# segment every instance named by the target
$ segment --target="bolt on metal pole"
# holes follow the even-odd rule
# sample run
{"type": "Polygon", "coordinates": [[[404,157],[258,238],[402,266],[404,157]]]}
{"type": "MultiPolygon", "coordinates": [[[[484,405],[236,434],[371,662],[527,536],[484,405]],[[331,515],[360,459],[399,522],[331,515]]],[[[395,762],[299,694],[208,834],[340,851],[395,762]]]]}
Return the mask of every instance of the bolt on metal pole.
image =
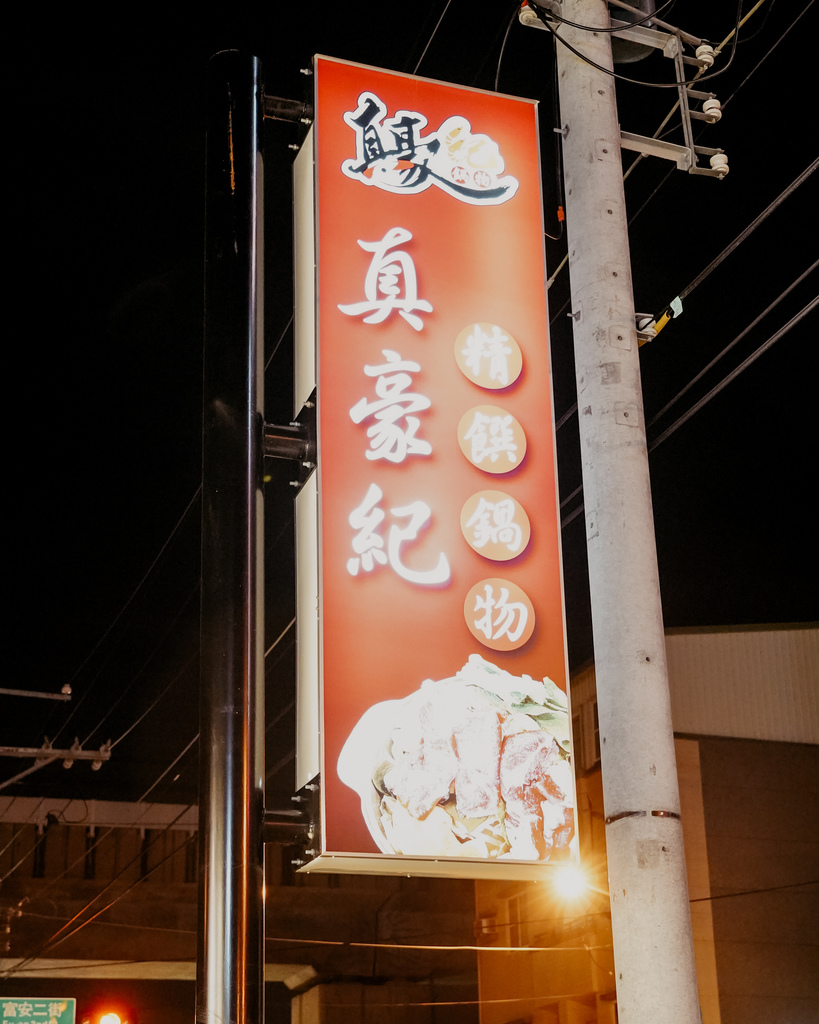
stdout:
{"type": "Polygon", "coordinates": [[[263,684],[263,308],[263,159],[262,155],[263,87],[259,60],[227,50],[211,58],[208,81],[204,350],[200,743],[199,907],[196,1020],[202,1024],[262,1024],[264,1017],[264,935],[262,822],[264,813],[263,684]]]}
{"type": "MultiPolygon", "coordinates": [[[[557,43],[561,115],[563,123],[566,206],[581,449],[590,580],[617,995],[620,1024],[700,1024],[700,1016],[691,929],[645,433],[614,79],[557,43]]],[[[610,35],[563,26],[558,33],[597,65],[612,70],[610,35]]],[[[563,0],[562,17],[583,26],[609,26],[605,0],[563,0]]]]}

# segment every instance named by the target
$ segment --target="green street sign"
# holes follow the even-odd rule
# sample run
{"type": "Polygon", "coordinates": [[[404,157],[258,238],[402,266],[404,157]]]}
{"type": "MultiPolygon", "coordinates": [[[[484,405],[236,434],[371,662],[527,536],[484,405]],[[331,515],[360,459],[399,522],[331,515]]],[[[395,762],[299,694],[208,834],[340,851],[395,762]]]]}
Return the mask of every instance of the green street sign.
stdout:
{"type": "Polygon", "coordinates": [[[8,999],[0,997],[1,1024],[76,1024],[76,998],[47,998],[19,997],[8,999]]]}

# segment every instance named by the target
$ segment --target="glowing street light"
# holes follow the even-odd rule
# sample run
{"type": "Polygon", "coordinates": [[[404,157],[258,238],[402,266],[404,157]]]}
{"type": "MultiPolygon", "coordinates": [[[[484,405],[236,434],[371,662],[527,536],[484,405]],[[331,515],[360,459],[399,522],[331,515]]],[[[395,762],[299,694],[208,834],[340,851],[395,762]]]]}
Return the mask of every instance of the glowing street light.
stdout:
{"type": "Polygon", "coordinates": [[[554,872],[554,886],[562,897],[570,899],[580,897],[589,887],[585,875],[581,868],[572,864],[565,864],[554,872]]]}

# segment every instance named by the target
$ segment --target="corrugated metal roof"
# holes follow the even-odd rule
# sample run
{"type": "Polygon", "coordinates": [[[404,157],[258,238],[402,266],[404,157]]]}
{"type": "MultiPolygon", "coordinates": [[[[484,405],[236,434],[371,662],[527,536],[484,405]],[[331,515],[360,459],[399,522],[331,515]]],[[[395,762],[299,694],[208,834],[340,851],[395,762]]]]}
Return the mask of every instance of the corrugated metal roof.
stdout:
{"type": "MultiPolygon", "coordinates": [[[[819,744],[819,626],[798,624],[787,626],[776,625],[675,629],[665,631],[674,733],[819,744]]],[[[586,666],[572,678],[572,697],[574,713],[583,705],[596,699],[594,665],[586,666]]]]}
{"type": "Polygon", "coordinates": [[[683,733],[819,744],[819,628],[798,626],[789,627],[761,626],[695,630],[668,630],[666,640],[674,732],[683,733]]]}

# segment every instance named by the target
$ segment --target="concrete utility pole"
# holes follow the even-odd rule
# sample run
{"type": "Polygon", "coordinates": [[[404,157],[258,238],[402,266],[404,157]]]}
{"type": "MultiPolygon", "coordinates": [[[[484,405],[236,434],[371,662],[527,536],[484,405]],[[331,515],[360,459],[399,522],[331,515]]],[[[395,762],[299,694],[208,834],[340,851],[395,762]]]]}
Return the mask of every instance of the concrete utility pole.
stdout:
{"type": "MultiPolygon", "coordinates": [[[[557,43],[572,304],[590,579],[617,994],[620,1024],[700,1024],[700,1016],[691,930],[645,434],[614,80],[557,43]]],[[[611,36],[560,25],[559,34],[600,67],[612,69],[611,36]]],[[[561,17],[584,26],[609,26],[605,0],[564,0],[561,17]]]]}

